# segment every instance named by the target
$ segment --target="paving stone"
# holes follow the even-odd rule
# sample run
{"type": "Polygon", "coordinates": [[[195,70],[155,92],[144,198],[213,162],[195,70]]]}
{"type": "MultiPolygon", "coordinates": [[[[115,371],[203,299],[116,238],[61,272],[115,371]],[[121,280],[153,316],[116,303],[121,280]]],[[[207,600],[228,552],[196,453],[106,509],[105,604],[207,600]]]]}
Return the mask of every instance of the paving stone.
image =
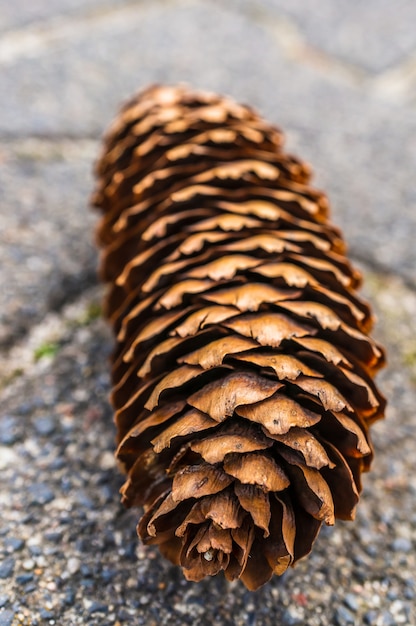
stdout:
{"type": "Polygon", "coordinates": [[[37,0],[29,2],[25,0],[15,0],[12,2],[2,2],[0,14],[0,32],[10,30],[14,28],[21,28],[33,23],[36,23],[46,19],[65,16],[67,17],[95,9],[105,10],[116,6],[120,6],[128,0],[37,0]]]}
{"type": "Polygon", "coordinates": [[[288,3],[284,0],[231,0],[231,5],[239,9],[243,7],[255,17],[263,17],[269,12],[270,17],[284,17],[292,19],[301,31],[307,42],[329,55],[333,55],[350,64],[356,64],[371,73],[379,73],[403,61],[414,52],[416,45],[416,31],[414,27],[416,20],[416,6],[413,0],[398,0],[393,3],[386,0],[338,0],[334,2],[330,0],[292,0],[288,3]]]}
{"type": "Polygon", "coordinates": [[[234,84],[240,97],[248,97],[259,92],[259,84],[269,78],[275,42],[264,30],[243,17],[226,12],[205,3],[190,4],[178,2],[171,5],[134,5],[111,15],[104,15],[95,21],[93,38],[89,20],[79,22],[74,29],[59,30],[45,44],[43,39],[35,49],[23,50],[0,68],[0,88],[8,94],[7,105],[1,106],[0,129],[4,134],[47,133],[98,134],[113,115],[121,99],[127,97],[141,85],[156,81],[187,81],[200,86],[225,90],[234,84]],[[22,111],[22,93],[29,97],[30,107],[26,102],[22,111]]]}
{"type": "Polygon", "coordinates": [[[71,144],[57,144],[47,147],[38,142],[28,142],[12,147],[2,145],[1,154],[4,163],[0,169],[0,185],[4,210],[1,219],[0,240],[0,265],[2,269],[2,288],[0,292],[0,345],[6,346],[54,308],[58,308],[63,301],[67,301],[84,286],[95,280],[96,253],[93,244],[93,227],[95,216],[88,206],[88,199],[92,186],[92,161],[97,149],[94,143],[92,150],[89,144],[75,149],[71,144]]]}
{"type": "Polygon", "coordinates": [[[377,120],[371,120],[372,105],[363,98],[363,115],[367,116],[368,127],[362,132],[354,125],[354,116],[347,117],[344,129],[331,127],[312,130],[297,135],[294,150],[303,155],[314,165],[316,175],[315,183],[327,192],[331,201],[333,219],[343,230],[353,256],[366,260],[383,270],[396,272],[404,276],[411,284],[416,284],[416,250],[412,242],[416,233],[416,182],[410,172],[416,157],[416,143],[413,136],[416,131],[416,120],[411,117],[392,128],[392,120],[398,111],[386,108],[377,120]]]}

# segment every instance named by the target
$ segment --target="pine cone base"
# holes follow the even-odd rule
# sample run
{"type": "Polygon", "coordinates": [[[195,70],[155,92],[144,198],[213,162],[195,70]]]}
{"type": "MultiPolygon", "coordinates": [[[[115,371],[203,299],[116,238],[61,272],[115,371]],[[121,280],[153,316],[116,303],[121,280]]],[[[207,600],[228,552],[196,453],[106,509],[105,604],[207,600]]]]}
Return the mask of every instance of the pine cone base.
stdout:
{"type": "Polygon", "coordinates": [[[310,552],[322,523],[333,524],[336,519],[353,519],[359,497],[361,473],[369,469],[373,454],[368,427],[384,415],[385,403],[372,378],[384,362],[384,351],[368,335],[374,320],[369,306],[355,294],[362,277],[346,258],[341,232],[329,222],[327,196],[310,186],[310,166],[283,151],[283,134],[251,109],[214,94],[188,91],[185,87],[151,87],[133,98],[124,107],[106,135],[102,155],[97,164],[98,183],[92,202],[103,214],[97,233],[102,252],[101,276],[109,285],[105,312],[115,332],[112,400],[118,432],[117,457],[128,477],[121,491],[124,505],[145,507],[137,532],[144,543],[158,545],[164,556],[182,567],[187,580],[197,581],[223,571],[228,580],[241,579],[248,589],[254,590],[310,552]]]}

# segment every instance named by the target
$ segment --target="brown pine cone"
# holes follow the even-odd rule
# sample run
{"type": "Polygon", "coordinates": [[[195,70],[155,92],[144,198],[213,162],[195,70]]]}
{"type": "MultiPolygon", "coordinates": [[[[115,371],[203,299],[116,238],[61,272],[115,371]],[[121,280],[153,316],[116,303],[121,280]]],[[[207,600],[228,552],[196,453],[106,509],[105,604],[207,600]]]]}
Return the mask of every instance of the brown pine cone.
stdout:
{"type": "Polygon", "coordinates": [[[211,93],[191,92],[184,87],[151,87],[128,102],[109,130],[97,169],[98,185],[92,201],[104,213],[98,229],[99,244],[103,247],[101,275],[110,285],[105,310],[117,337],[113,363],[113,402],[118,433],[117,455],[128,477],[121,491],[125,506],[144,505],[137,532],[146,544],[158,544],[164,555],[181,566],[187,579],[196,581],[224,570],[229,581],[240,577],[248,589],[255,589],[309,552],[322,523],[353,519],[361,488],[360,475],[369,468],[373,454],[368,432],[370,424],[384,415],[385,401],[371,379],[384,362],[383,350],[368,337],[373,321],[369,306],[355,294],[361,276],[347,261],[341,232],[329,222],[327,196],[309,186],[310,167],[282,150],[283,133],[263,120],[252,109],[211,93]]]}

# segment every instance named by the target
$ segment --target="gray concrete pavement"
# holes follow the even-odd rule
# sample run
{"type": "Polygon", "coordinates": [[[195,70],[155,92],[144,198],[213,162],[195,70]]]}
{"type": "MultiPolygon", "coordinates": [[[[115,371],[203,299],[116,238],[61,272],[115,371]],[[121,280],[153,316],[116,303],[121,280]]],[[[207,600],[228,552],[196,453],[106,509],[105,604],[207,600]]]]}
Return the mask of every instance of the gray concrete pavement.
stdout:
{"type": "Polygon", "coordinates": [[[0,413],[0,626],[32,624],[205,624],[261,626],[269,624],[373,624],[381,626],[416,624],[415,591],[416,492],[413,443],[416,390],[416,174],[416,4],[410,0],[389,3],[382,0],[354,1],[209,0],[62,0],[29,2],[0,0],[0,272],[0,331],[2,406],[0,413]],[[324,531],[311,558],[254,595],[218,579],[195,585],[187,582],[153,550],[140,547],[135,538],[136,513],[120,509],[117,492],[121,479],[112,461],[113,429],[107,400],[110,335],[96,313],[101,291],[95,285],[96,252],[93,246],[94,215],[88,210],[92,164],[99,151],[99,138],[123,99],[148,82],[181,82],[229,94],[256,107],[287,132],[287,148],[313,163],[316,184],[329,193],[334,222],[343,227],[353,258],[361,263],[367,277],[366,288],[379,313],[378,338],[390,347],[390,364],[380,382],[390,400],[388,419],[373,430],[377,453],[374,471],[367,478],[357,521],[324,531]]]}

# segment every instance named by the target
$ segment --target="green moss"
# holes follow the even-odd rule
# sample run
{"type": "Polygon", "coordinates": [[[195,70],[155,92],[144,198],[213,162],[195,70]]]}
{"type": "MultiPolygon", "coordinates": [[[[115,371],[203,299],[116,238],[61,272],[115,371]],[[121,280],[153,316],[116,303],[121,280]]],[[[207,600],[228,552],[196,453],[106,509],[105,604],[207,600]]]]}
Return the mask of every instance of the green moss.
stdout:
{"type": "Polygon", "coordinates": [[[411,344],[413,345],[408,346],[406,350],[403,353],[403,361],[405,366],[409,369],[411,382],[416,384],[416,344],[411,344]]]}
{"type": "Polygon", "coordinates": [[[97,302],[90,302],[87,308],[85,317],[86,317],[88,323],[89,323],[102,316],[102,309],[101,305],[97,302]]]}
{"type": "Polygon", "coordinates": [[[94,301],[95,302],[90,302],[86,308],[85,312],[75,321],[74,326],[86,326],[90,324],[97,319],[101,317],[102,313],[102,308],[99,303],[94,301]]]}
{"type": "Polygon", "coordinates": [[[59,344],[55,342],[46,342],[37,347],[34,352],[34,360],[37,361],[45,357],[53,358],[59,350],[59,344]]]}
{"type": "Polygon", "coordinates": [[[404,358],[405,364],[411,367],[416,367],[416,349],[411,351],[406,351],[404,354],[404,358]]]}
{"type": "Polygon", "coordinates": [[[11,371],[8,375],[4,376],[0,381],[0,389],[6,387],[10,384],[16,379],[23,375],[24,371],[23,369],[19,368],[15,368],[15,369],[11,371]]]}

